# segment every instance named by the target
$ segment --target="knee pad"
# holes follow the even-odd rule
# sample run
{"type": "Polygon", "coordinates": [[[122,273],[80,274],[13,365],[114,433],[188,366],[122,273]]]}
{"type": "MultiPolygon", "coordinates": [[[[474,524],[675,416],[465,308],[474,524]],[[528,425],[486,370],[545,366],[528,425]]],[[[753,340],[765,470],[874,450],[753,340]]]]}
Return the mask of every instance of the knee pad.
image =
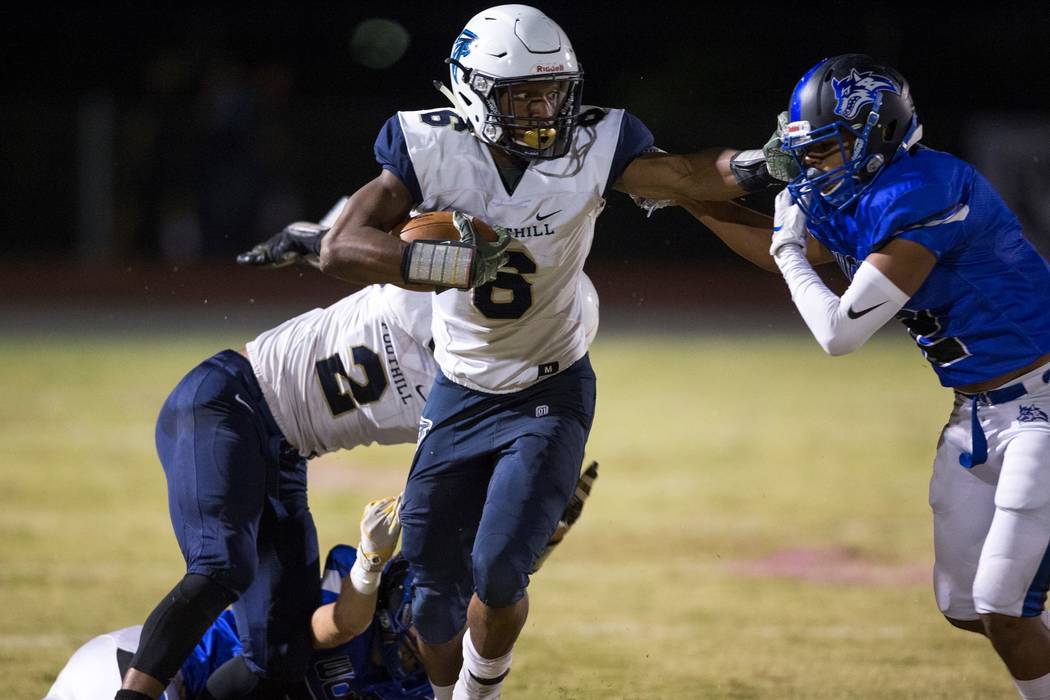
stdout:
{"type": "Polygon", "coordinates": [[[441,587],[422,585],[417,582],[414,588],[412,604],[412,624],[425,642],[434,645],[446,642],[455,637],[466,624],[466,613],[469,600],[469,592],[456,585],[441,587]]]}
{"type": "Polygon", "coordinates": [[[226,607],[237,599],[237,594],[202,574],[187,574],[156,607],[148,618],[143,628],[138,649],[131,662],[131,667],[149,675],[166,685],[200,640],[204,633],[226,607]]]}
{"type": "Polygon", "coordinates": [[[523,597],[528,583],[528,566],[523,566],[516,562],[504,551],[496,552],[480,547],[475,549],[473,571],[476,593],[481,601],[492,607],[506,607],[514,604],[523,597]]]}

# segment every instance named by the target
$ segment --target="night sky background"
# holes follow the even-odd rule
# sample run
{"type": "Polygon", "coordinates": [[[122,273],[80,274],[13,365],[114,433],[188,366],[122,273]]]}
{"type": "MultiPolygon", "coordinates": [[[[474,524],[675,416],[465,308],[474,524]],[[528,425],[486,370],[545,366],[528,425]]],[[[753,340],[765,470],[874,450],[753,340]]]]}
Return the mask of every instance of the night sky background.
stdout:
{"type": "MultiPolygon", "coordinates": [[[[380,126],[395,110],[447,106],[430,81],[448,78],[443,61],[462,25],[486,4],[436,2],[195,4],[113,2],[4,10],[0,25],[3,74],[0,120],[2,256],[12,261],[46,252],[56,258],[107,261],[226,256],[300,218],[318,219],[338,196],[351,192],[379,172],[370,149],[380,126]],[[108,115],[112,122],[112,221],[106,250],[80,249],[82,184],[106,169],[84,163],[78,137],[85,114],[108,115]],[[368,55],[352,49],[350,38],[361,21],[376,17],[392,19],[406,27],[411,40],[402,57],[387,69],[367,68],[368,55]]],[[[700,3],[535,2],[568,32],[585,71],[585,103],[630,109],[648,125],[664,149],[683,152],[712,146],[759,147],[766,140],[798,77],[821,57],[848,52],[866,52],[898,68],[908,79],[925,126],[925,144],[966,156],[995,136],[995,129],[975,130],[974,124],[1015,123],[1050,126],[1050,11],[1044,3],[962,4],[951,10],[880,2],[700,3]]],[[[696,235],[698,225],[680,212],[660,212],[659,224],[645,221],[625,197],[614,194],[600,223],[593,257],[721,257],[730,255],[710,236],[696,235]]],[[[1034,182],[1050,183],[1050,163],[1033,155],[1034,182]]],[[[1033,153],[1050,151],[1050,135],[1032,139],[1033,153]]]]}

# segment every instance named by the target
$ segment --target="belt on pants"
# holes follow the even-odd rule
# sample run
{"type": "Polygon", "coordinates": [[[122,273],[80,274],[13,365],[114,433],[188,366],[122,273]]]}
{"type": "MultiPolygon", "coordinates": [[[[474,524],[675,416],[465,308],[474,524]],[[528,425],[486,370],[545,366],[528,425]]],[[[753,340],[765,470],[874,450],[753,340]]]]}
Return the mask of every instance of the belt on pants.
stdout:
{"type": "Polygon", "coordinates": [[[1050,370],[1046,370],[1041,376],[1037,374],[1025,380],[996,389],[974,394],[956,393],[971,401],[971,431],[972,439],[971,452],[959,454],[959,464],[968,469],[987,462],[987,440],[979,420],[978,411],[979,404],[992,406],[1013,401],[1029,393],[1029,385],[1033,389],[1042,384],[1050,383],[1050,370]]]}

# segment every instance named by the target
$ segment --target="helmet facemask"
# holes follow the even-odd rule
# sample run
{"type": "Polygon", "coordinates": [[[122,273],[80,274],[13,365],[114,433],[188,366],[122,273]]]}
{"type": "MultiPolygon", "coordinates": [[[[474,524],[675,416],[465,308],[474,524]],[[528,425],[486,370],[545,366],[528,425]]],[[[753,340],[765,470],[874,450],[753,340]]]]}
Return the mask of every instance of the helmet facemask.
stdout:
{"type": "Polygon", "coordinates": [[[477,99],[484,108],[484,118],[480,124],[472,124],[477,135],[487,143],[524,159],[552,159],[564,156],[570,149],[582,102],[582,72],[502,78],[488,75],[464,66],[453,59],[446,59],[447,63],[458,69],[470,94],[465,96],[463,88],[456,91],[461,100],[477,99]],[[534,99],[553,102],[550,116],[533,116],[528,113],[530,104],[534,99]],[[556,96],[549,98],[543,95],[543,86],[549,86],[556,96]],[[523,101],[520,94],[539,91],[535,96],[523,101]]]}
{"type": "Polygon", "coordinates": [[[886,166],[917,143],[922,133],[911,99],[908,84],[896,71],[858,53],[822,60],[803,76],[793,92],[789,112],[791,119],[782,138],[782,148],[794,157],[800,168],[800,175],[787,186],[793,198],[812,220],[824,220],[832,211],[844,209],[854,203],[873,183],[886,166]],[[814,167],[836,152],[841,160],[835,167],[814,167]]]}
{"type": "Polygon", "coordinates": [[[879,93],[866,121],[862,124],[851,125],[844,121],[838,120],[812,130],[808,121],[789,122],[782,139],[782,148],[794,158],[800,169],[800,175],[787,185],[792,197],[811,218],[818,213],[811,209],[818,200],[835,209],[846,208],[861,195],[881,171],[886,160],[882,154],[870,152],[872,130],[879,120],[878,108],[883,97],[879,93]],[[806,158],[814,151],[824,152],[825,150],[838,151],[841,165],[827,170],[818,169],[806,158]]]}

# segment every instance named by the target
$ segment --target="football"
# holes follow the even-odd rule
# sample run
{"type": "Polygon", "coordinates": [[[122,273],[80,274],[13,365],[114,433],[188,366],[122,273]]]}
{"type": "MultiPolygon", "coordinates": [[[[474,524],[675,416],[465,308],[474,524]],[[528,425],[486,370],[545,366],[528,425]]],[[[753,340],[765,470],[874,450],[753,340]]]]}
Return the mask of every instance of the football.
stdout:
{"type": "MultiPolygon", "coordinates": [[[[439,240],[456,241],[460,240],[459,233],[453,224],[451,211],[441,211],[421,214],[407,220],[392,232],[398,234],[403,241],[426,240],[439,240]]],[[[475,218],[474,225],[479,237],[483,241],[491,242],[497,240],[497,235],[489,225],[479,219],[475,218]]]]}

